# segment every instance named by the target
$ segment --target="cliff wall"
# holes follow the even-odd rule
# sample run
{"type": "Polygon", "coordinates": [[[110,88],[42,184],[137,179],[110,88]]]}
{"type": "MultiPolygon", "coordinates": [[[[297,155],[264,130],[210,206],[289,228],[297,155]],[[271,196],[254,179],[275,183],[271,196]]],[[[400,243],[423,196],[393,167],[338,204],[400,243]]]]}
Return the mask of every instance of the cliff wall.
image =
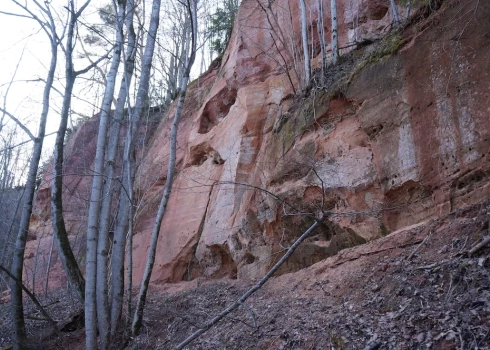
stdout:
{"type": "MultiPolygon", "coordinates": [[[[362,243],[486,199],[489,193],[490,99],[490,21],[489,4],[475,1],[446,1],[436,13],[428,14],[423,6],[415,12],[403,29],[389,33],[391,17],[387,0],[339,0],[339,34],[342,57],[338,66],[328,66],[325,78],[321,78],[317,69],[314,84],[299,95],[302,78],[293,48],[299,47],[298,23],[291,24],[290,18],[299,18],[296,1],[277,0],[268,7],[254,0],[242,0],[231,41],[221,62],[191,84],[178,139],[178,170],[167,214],[162,225],[152,282],[157,283],[206,278],[255,278],[262,275],[278,258],[283,250],[312,223],[312,216],[325,209],[334,214],[293,256],[280,272],[296,271],[335,254],[341,249],[362,243]],[[352,42],[370,43],[384,37],[382,41],[356,49],[352,42]],[[283,34],[268,30],[271,23],[279,23],[283,34]]],[[[153,221],[165,181],[171,108],[143,149],[136,182],[138,209],[134,239],[134,276],[136,283],[141,279],[153,221]]],[[[86,173],[93,161],[96,120],[91,120],[74,136],[68,158],[65,198],[68,227],[83,256],[85,218],[90,178],[86,173]],[[83,140],[83,155],[77,144],[83,140]]],[[[33,250],[50,251],[49,186],[47,181],[38,195],[31,229],[38,239],[29,242],[27,257],[34,257],[33,250]]],[[[310,30],[315,29],[318,21],[317,1],[308,1],[310,30]]],[[[320,56],[317,37],[313,36],[313,66],[319,68],[320,56]]],[[[58,268],[53,272],[62,282],[62,271],[58,268]]],[[[330,21],[327,13],[325,23],[328,28],[330,21]]]]}

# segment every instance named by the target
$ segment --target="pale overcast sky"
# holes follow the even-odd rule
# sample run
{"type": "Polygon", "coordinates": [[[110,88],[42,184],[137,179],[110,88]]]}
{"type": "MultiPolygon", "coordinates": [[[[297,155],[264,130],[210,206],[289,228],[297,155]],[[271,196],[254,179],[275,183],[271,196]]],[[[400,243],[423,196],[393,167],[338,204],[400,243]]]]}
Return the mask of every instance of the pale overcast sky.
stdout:
{"type": "MultiPolygon", "coordinates": [[[[51,57],[51,52],[47,36],[36,21],[19,17],[0,14],[0,29],[2,45],[0,51],[0,103],[3,107],[5,94],[10,81],[15,74],[14,82],[11,86],[6,99],[6,109],[25,123],[33,134],[37,135],[39,117],[42,107],[43,82],[24,82],[28,80],[46,79],[47,72],[51,57]]],[[[51,106],[46,133],[51,133],[57,130],[59,122],[58,112],[61,105],[61,99],[57,91],[51,91],[51,106]]],[[[64,56],[60,49],[58,56],[58,70],[56,76],[55,86],[58,90],[63,91],[64,78],[64,56]]],[[[0,11],[7,12],[25,14],[23,10],[9,0],[0,0],[0,11]]],[[[92,0],[90,7],[85,10],[84,17],[94,21],[98,21],[95,8],[108,1],[92,0]]],[[[85,115],[92,115],[93,107],[74,98],[73,103],[73,109],[85,115]]],[[[66,4],[66,0],[52,0],[52,8],[57,10],[60,16],[64,16],[64,9],[61,5],[66,4]]],[[[54,142],[54,136],[46,137],[44,149],[49,152],[54,142]]],[[[81,97],[93,102],[95,97],[89,96],[90,92],[84,91],[81,97]]],[[[27,135],[22,132],[18,136],[19,142],[28,139],[27,135]]],[[[30,8],[37,13],[36,8],[31,0],[26,0],[30,8]]],[[[76,69],[83,68],[81,62],[75,62],[76,69]]]]}

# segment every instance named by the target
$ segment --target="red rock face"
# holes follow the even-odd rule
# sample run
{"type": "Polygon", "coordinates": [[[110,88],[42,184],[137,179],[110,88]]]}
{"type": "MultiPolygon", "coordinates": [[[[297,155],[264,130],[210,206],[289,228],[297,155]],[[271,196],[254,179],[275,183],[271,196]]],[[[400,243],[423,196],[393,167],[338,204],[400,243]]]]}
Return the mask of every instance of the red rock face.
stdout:
{"type": "MultiPolygon", "coordinates": [[[[319,90],[315,98],[292,102],[293,89],[300,91],[301,76],[298,61],[290,49],[299,45],[299,22],[291,23],[290,18],[298,18],[297,1],[276,0],[270,9],[260,7],[255,0],[243,0],[232,39],[220,67],[209,72],[192,87],[187,100],[178,140],[178,171],[167,215],[162,223],[153,282],[174,282],[202,277],[255,278],[263,274],[285,249],[313,221],[304,213],[318,213],[322,207],[334,213],[330,221],[317,231],[282,269],[283,273],[308,266],[340,250],[441,215],[487,198],[489,193],[490,99],[490,58],[486,53],[490,43],[490,19],[480,10],[472,20],[474,0],[463,4],[450,1],[436,14],[407,33],[409,40],[400,51],[363,68],[343,91],[333,96],[319,90]],[[283,33],[267,31],[271,23],[280,23],[283,33]]],[[[165,119],[159,126],[146,149],[137,173],[136,188],[140,204],[134,239],[135,283],[140,282],[157,205],[166,179],[169,121],[165,119]]],[[[344,47],[357,40],[378,38],[385,33],[391,21],[388,1],[345,0],[338,3],[340,45],[344,47]]],[[[71,208],[84,208],[73,195],[87,188],[84,178],[74,177],[78,181],[65,196],[71,208]]],[[[48,221],[49,204],[39,194],[36,206],[37,215],[48,221]]],[[[316,1],[309,1],[311,29],[316,27],[318,13],[316,1]]],[[[75,223],[77,216],[68,210],[67,219],[75,223]]],[[[330,25],[327,2],[325,24],[330,25]]],[[[82,161],[91,163],[90,153],[82,161]]]]}

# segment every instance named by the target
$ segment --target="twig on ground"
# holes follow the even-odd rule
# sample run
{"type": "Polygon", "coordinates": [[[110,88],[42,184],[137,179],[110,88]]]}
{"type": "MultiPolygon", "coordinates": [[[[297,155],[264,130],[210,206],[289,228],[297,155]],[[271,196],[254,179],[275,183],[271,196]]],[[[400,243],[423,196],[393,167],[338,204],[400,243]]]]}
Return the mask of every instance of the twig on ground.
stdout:
{"type": "Polygon", "coordinates": [[[240,303],[241,306],[246,310],[253,322],[254,326],[254,328],[258,328],[257,325],[257,324],[253,311],[244,303],[240,303]]]}
{"type": "Polygon", "coordinates": [[[431,230],[423,240],[412,252],[408,257],[407,260],[411,261],[410,260],[413,258],[416,253],[421,247],[423,245],[426,243],[432,234],[434,232],[431,230]]]}

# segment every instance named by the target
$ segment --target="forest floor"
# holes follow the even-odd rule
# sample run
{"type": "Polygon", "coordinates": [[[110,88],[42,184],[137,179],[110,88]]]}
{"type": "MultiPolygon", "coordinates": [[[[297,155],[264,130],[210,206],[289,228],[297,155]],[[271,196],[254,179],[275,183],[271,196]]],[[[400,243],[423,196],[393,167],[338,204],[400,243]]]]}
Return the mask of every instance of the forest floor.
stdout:
{"type": "MultiPolygon", "coordinates": [[[[337,255],[300,271],[273,278],[246,302],[244,307],[238,309],[190,345],[188,349],[404,349],[490,349],[490,245],[470,256],[467,252],[488,234],[488,218],[490,214],[490,202],[486,202],[416,226],[398,231],[369,243],[342,251],[337,255]]],[[[118,347],[128,349],[171,349],[245,292],[253,283],[237,280],[195,281],[152,286],[144,317],[144,327],[140,336],[118,347]]],[[[35,349],[84,349],[84,331],[72,321],[61,339],[46,339],[46,323],[28,319],[28,331],[36,340],[35,349]]],[[[67,297],[66,291],[58,291],[42,302],[56,302],[47,307],[55,319],[64,321],[78,306],[67,297]]],[[[0,304],[0,349],[9,343],[8,304],[0,304]]],[[[34,313],[28,302],[27,314],[34,313]]]]}
{"type": "MultiPolygon", "coordinates": [[[[246,306],[237,310],[191,344],[188,349],[459,349],[490,349],[490,245],[470,256],[467,252],[488,234],[489,203],[483,203],[413,227],[399,231],[364,245],[344,250],[337,255],[298,272],[280,276],[272,279],[246,302],[246,306]]],[[[171,349],[236,299],[250,286],[238,281],[229,281],[208,284],[182,292],[154,288],[146,310],[145,327],[140,336],[133,341],[127,349],[171,349]]]]}
{"type": "MultiPolygon", "coordinates": [[[[467,252],[488,234],[488,218],[490,214],[490,202],[486,202],[416,226],[398,231],[369,243],[342,251],[337,255],[300,271],[273,278],[246,302],[245,306],[235,311],[191,344],[187,349],[409,349],[490,349],[490,245],[470,256],[467,252]]],[[[144,317],[144,327],[140,336],[118,347],[128,349],[171,349],[245,292],[253,283],[238,280],[206,281],[195,281],[152,286],[144,317]]],[[[43,302],[56,320],[63,320],[68,326],[61,340],[45,337],[50,333],[45,322],[28,319],[29,334],[36,340],[33,349],[84,349],[83,323],[67,319],[79,307],[64,290],[53,293],[43,302]]],[[[9,344],[8,304],[4,303],[0,305],[0,349],[9,344]]],[[[28,302],[25,311],[30,315],[38,315],[28,302]]]]}

